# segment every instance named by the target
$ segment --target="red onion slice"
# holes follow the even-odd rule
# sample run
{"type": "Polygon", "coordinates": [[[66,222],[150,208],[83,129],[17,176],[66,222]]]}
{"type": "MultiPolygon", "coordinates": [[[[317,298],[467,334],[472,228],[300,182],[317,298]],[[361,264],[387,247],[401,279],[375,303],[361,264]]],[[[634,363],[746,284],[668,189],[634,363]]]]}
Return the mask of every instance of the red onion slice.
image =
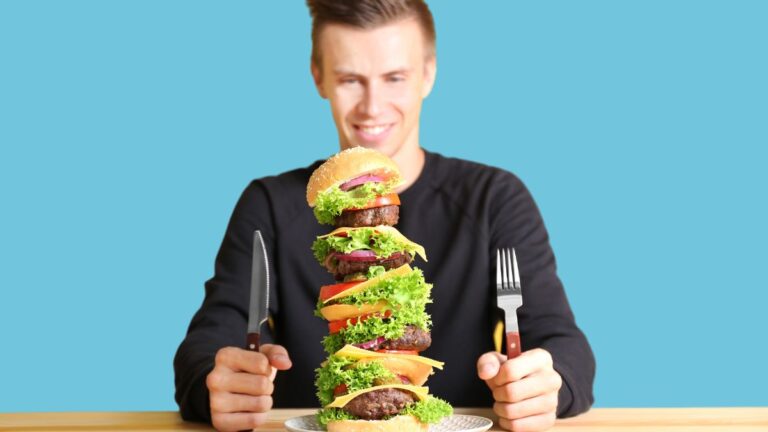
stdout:
{"type": "Polygon", "coordinates": [[[382,182],[385,180],[381,177],[376,175],[371,174],[367,174],[353,179],[340,185],[340,189],[343,191],[347,191],[355,187],[363,184],[369,182],[382,182]]]}
{"type": "Polygon", "coordinates": [[[358,250],[352,252],[348,254],[336,253],[338,252],[332,254],[332,257],[342,261],[353,261],[357,262],[366,261],[377,261],[375,260],[387,261],[397,259],[404,254],[400,252],[394,252],[389,256],[385,258],[377,258],[374,252],[369,250],[358,250]]]}
{"type": "Polygon", "coordinates": [[[337,253],[336,252],[335,256],[338,260],[347,261],[375,261],[377,258],[375,252],[368,250],[356,250],[347,254],[337,253]]]}
{"type": "Polygon", "coordinates": [[[365,342],[357,344],[353,344],[353,346],[364,349],[369,349],[377,347],[381,344],[386,340],[384,337],[379,337],[376,339],[365,342]]]}

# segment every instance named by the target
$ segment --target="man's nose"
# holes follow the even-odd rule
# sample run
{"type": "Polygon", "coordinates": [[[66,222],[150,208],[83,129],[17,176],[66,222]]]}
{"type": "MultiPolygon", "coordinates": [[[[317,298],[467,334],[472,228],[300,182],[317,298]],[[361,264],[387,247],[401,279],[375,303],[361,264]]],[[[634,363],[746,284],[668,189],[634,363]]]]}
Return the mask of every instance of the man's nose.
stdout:
{"type": "Polygon", "coordinates": [[[363,99],[360,104],[360,109],[362,113],[370,117],[376,117],[381,111],[382,104],[381,91],[374,85],[369,85],[366,89],[363,99]]]}

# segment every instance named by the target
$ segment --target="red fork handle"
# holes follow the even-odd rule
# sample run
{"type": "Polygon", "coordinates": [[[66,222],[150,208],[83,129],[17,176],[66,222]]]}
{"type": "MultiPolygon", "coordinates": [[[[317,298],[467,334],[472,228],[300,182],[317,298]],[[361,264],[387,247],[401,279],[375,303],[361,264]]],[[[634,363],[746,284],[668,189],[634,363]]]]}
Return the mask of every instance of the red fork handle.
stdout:
{"type": "Polygon", "coordinates": [[[506,346],[508,360],[517,357],[521,354],[520,337],[519,332],[507,332],[506,335],[506,346]]]}

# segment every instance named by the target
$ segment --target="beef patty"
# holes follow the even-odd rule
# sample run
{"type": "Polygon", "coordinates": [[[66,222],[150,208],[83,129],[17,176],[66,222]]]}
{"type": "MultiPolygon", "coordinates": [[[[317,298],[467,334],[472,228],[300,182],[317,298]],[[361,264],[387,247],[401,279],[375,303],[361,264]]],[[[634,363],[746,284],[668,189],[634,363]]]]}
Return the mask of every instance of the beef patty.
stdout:
{"type": "Polygon", "coordinates": [[[392,340],[385,340],[377,349],[398,350],[409,350],[422,351],[427,349],[431,344],[431,335],[429,331],[423,330],[414,326],[407,326],[403,335],[399,338],[392,340]]]}
{"type": "Polygon", "coordinates": [[[334,274],[335,279],[340,281],[344,279],[344,276],[357,273],[367,273],[369,267],[374,266],[382,266],[387,270],[400,267],[401,266],[412,261],[411,257],[406,253],[396,253],[387,258],[373,261],[352,261],[338,260],[334,274]]]}
{"type": "Polygon", "coordinates": [[[398,222],[399,216],[399,205],[391,205],[360,210],[346,210],[340,215],[335,218],[335,227],[362,227],[382,225],[394,226],[398,222]]]}
{"type": "Polygon", "coordinates": [[[352,399],[344,408],[348,413],[366,420],[377,420],[387,416],[396,415],[401,411],[409,404],[414,402],[414,397],[410,392],[393,388],[386,388],[365,393],[352,399]]]}

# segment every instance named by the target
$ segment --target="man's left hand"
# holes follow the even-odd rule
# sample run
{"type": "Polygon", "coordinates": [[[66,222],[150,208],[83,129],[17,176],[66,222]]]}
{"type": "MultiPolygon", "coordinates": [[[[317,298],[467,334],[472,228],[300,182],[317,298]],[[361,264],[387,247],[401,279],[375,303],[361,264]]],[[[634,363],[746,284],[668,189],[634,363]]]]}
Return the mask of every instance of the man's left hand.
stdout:
{"type": "Polygon", "coordinates": [[[482,355],[477,361],[478,376],[485,381],[491,390],[495,400],[494,411],[499,417],[499,423],[502,428],[512,431],[543,431],[553,426],[555,422],[558,399],[558,392],[562,384],[562,377],[554,370],[552,357],[548,351],[538,348],[522,353],[519,357],[508,360],[506,356],[495,352],[489,352],[482,355]]]}

